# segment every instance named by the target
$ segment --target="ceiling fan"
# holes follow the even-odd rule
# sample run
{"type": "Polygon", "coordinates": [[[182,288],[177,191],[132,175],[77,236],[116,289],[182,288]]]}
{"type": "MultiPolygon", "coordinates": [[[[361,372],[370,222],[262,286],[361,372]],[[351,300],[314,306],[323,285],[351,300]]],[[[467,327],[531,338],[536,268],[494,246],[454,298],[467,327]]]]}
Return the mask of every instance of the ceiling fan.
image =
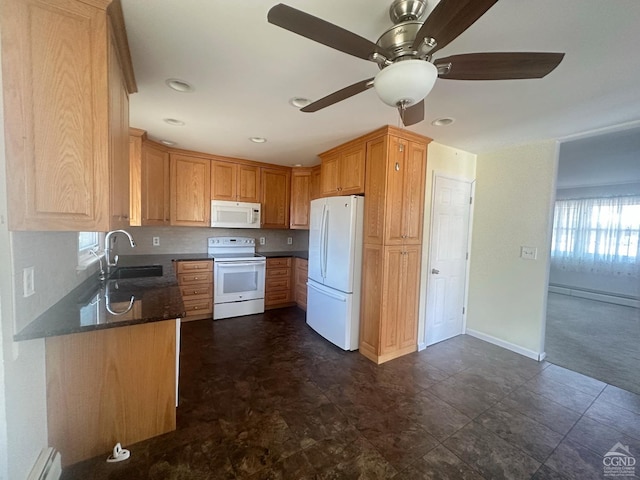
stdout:
{"type": "Polygon", "coordinates": [[[564,57],[564,53],[513,52],[474,53],[454,55],[434,60],[431,56],[460,35],[493,6],[499,0],[441,0],[424,22],[420,20],[426,10],[428,0],[394,0],[390,7],[389,14],[394,25],[383,33],[375,43],[329,22],[284,4],[278,4],[270,9],[267,18],[270,23],[345,53],[377,63],[381,71],[374,77],[361,81],[337,91],[302,108],[302,112],[315,112],[373,87],[383,102],[398,109],[405,127],[424,120],[424,99],[433,87],[437,78],[460,80],[495,80],[541,78],[555,69],[564,57]]]}

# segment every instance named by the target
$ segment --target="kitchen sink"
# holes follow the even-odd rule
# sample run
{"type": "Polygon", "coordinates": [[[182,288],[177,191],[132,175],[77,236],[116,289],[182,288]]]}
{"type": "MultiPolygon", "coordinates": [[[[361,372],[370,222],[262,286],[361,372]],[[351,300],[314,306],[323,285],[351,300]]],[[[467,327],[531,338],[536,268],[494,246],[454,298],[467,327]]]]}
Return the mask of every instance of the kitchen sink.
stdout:
{"type": "Polygon", "coordinates": [[[147,266],[143,266],[121,267],[117,268],[109,277],[111,279],[123,279],[147,277],[158,277],[163,275],[163,269],[162,265],[151,265],[147,266]]]}

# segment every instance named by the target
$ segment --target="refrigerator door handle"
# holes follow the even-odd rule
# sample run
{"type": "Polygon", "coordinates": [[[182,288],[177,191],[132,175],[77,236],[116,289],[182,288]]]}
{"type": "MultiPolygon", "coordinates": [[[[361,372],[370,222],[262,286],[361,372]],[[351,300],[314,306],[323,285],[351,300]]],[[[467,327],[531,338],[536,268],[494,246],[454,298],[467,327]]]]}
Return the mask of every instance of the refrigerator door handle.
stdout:
{"type": "Polygon", "coordinates": [[[322,278],[326,278],[326,270],[327,260],[326,256],[327,252],[327,219],[328,213],[326,203],[323,207],[321,223],[320,236],[320,274],[322,278]]]}
{"type": "Polygon", "coordinates": [[[346,297],[338,295],[329,291],[325,289],[321,289],[314,285],[308,282],[307,285],[310,288],[319,292],[324,295],[334,299],[342,302],[346,302],[347,301],[346,297]]]}

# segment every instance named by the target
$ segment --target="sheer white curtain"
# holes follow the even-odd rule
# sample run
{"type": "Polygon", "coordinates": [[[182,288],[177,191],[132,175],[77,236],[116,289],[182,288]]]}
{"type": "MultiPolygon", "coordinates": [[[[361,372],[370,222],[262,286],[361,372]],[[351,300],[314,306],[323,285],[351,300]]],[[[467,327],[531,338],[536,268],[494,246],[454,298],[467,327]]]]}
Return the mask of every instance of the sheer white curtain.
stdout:
{"type": "Polygon", "coordinates": [[[571,199],[557,201],[555,207],[552,247],[552,265],[565,270],[579,272],[590,272],[605,275],[622,276],[636,279],[640,277],[640,195],[619,197],[571,199]]]}

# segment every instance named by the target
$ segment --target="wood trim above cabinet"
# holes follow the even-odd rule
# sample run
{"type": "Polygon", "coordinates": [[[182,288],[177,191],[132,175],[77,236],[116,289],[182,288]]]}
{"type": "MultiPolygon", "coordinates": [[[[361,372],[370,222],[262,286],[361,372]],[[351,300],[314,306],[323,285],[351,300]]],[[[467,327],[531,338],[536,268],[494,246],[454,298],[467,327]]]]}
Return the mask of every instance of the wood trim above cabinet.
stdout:
{"type": "Polygon", "coordinates": [[[122,69],[123,76],[127,91],[130,94],[138,92],[129,46],[122,8],[120,0],[113,0],[107,10],[112,24],[115,41],[115,45],[122,69]]]}

